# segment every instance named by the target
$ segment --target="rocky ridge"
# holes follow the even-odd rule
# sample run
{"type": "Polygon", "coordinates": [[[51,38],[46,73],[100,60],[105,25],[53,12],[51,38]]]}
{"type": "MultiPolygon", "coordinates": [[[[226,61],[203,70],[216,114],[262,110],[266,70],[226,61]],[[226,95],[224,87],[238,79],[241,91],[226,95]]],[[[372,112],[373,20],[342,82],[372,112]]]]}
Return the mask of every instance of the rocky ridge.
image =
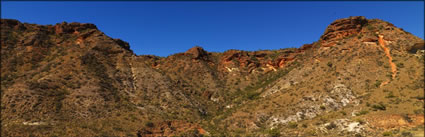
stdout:
{"type": "Polygon", "coordinates": [[[423,84],[420,76],[423,75],[423,40],[406,32],[390,23],[375,19],[367,19],[363,17],[351,17],[337,20],[330,24],[317,42],[289,49],[254,51],[229,50],[222,53],[209,52],[198,46],[193,47],[184,53],[179,53],[166,57],[160,57],[149,55],[135,55],[127,42],[109,37],[103,33],[93,24],[71,23],[62,23],[54,25],[35,25],[8,19],[1,19],[1,82],[2,136],[30,136],[61,135],[66,134],[70,136],[170,136],[174,135],[191,136],[247,135],[260,136],[287,135],[291,136],[330,135],[351,135],[372,136],[381,135],[395,128],[409,132],[422,123],[415,115],[423,116],[423,84]],[[378,115],[384,116],[401,115],[409,124],[396,124],[390,128],[386,127],[370,118],[378,115]],[[387,58],[388,54],[392,57],[392,61],[397,69],[394,76],[387,58]],[[384,43],[388,53],[381,47],[379,43],[384,43]],[[66,127],[72,127],[66,133],[62,131],[66,127]]]}

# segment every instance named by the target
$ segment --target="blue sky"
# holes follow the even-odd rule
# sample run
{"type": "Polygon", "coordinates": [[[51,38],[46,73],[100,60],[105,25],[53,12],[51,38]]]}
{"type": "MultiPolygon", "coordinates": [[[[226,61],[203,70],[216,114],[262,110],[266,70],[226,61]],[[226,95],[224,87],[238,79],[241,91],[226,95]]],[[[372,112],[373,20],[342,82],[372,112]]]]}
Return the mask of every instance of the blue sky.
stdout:
{"type": "Polygon", "coordinates": [[[352,16],[364,16],[369,19],[378,18],[389,22],[423,39],[424,35],[424,1],[395,2],[362,2],[358,1],[336,2],[284,2],[165,2],[6,2],[2,1],[1,14],[2,18],[16,19],[23,22],[41,24],[56,24],[64,21],[71,22],[93,23],[110,37],[119,38],[130,43],[131,48],[137,55],[151,54],[161,56],[165,56],[184,51],[196,45],[202,46],[208,51],[221,52],[231,49],[250,50],[287,48],[292,47],[298,47],[318,40],[328,25],[336,19],[352,16]]]}

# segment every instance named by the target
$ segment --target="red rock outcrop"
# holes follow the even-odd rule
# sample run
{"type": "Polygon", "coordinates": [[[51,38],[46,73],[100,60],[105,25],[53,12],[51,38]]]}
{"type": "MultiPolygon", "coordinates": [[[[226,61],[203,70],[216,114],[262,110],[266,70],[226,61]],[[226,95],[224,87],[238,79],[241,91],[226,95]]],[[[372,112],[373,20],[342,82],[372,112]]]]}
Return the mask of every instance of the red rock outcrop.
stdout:
{"type": "Polygon", "coordinates": [[[368,23],[367,19],[365,17],[361,16],[354,16],[356,17],[352,17],[341,19],[339,19],[330,24],[327,28],[324,33],[321,37],[321,42],[322,46],[327,47],[333,46],[336,44],[335,41],[342,38],[353,35],[359,33],[364,25],[368,23]]]}
{"type": "Polygon", "coordinates": [[[288,51],[284,51],[280,53],[278,53],[267,51],[246,52],[246,51],[231,50],[224,52],[222,57],[221,58],[220,62],[221,68],[225,68],[222,70],[225,70],[230,71],[227,69],[231,68],[235,68],[235,66],[238,70],[245,71],[251,73],[254,69],[261,68],[268,70],[266,72],[273,70],[276,70],[280,68],[284,68],[285,65],[289,62],[295,59],[295,56],[299,53],[312,47],[312,44],[307,44],[307,46],[304,46],[303,50],[288,51]]]}
{"type": "Polygon", "coordinates": [[[58,35],[65,33],[69,34],[70,33],[79,34],[80,32],[80,31],[88,29],[97,29],[97,28],[94,24],[84,23],[70,23],[64,22],[60,24],[57,24],[54,26],[55,32],[58,35]]]}

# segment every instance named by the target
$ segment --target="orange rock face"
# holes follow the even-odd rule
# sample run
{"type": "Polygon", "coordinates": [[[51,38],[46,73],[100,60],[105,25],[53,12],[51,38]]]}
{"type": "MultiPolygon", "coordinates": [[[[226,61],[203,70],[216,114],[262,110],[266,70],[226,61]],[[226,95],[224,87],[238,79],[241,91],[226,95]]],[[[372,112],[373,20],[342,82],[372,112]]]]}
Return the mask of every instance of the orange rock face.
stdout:
{"type": "Polygon", "coordinates": [[[359,33],[364,25],[368,22],[366,18],[361,16],[355,16],[357,17],[353,17],[341,19],[335,21],[329,25],[320,39],[322,40],[321,45],[327,47],[334,46],[336,40],[349,36],[359,33]]]}

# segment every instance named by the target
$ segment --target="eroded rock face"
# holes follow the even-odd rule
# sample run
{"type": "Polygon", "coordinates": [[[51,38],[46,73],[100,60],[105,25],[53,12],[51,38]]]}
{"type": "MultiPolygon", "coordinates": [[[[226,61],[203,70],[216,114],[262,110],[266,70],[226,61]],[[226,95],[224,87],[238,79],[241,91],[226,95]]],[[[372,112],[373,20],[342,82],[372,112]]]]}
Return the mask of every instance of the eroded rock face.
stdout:
{"type": "Polygon", "coordinates": [[[330,92],[330,94],[314,96],[309,96],[303,97],[303,101],[299,105],[302,109],[294,114],[286,117],[280,117],[272,116],[270,120],[270,126],[275,126],[279,124],[286,124],[289,122],[296,122],[302,120],[315,118],[321,114],[330,111],[335,111],[339,109],[347,106],[348,104],[357,105],[359,104],[359,100],[354,96],[353,92],[349,88],[342,84],[336,84],[330,92]]]}
{"type": "Polygon", "coordinates": [[[12,28],[16,30],[20,30],[25,29],[24,25],[20,22],[17,20],[10,19],[6,20],[1,20],[1,23],[2,27],[8,27],[12,28]]]}
{"type": "Polygon", "coordinates": [[[368,22],[366,18],[362,16],[355,16],[357,17],[353,17],[341,19],[335,21],[329,25],[320,39],[322,40],[322,46],[327,47],[329,47],[335,45],[335,41],[342,38],[359,33],[364,25],[368,22]]]}
{"type": "Polygon", "coordinates": [[[64,22],[60,24],[56,24],[54,27],[55,29],[55,33],[58,35],[65,33],[78,33],[83,30],[88,29],[97,29],[97,28],[94,24],[84,23],[70,23],[64,22]]]}
{"type": "Polygon", "coordinates": [[[131,50],[128,42],[126,42],[120,39],[114,39],[115,42],[120,46],[125,49],[130,51],[131,50]]]}
{"type": "Polygon", "coordinates": [[[208,54],[202,47],[196,46],[192,48],[185,52],[185,55],[192,55],[194,59],[199,59],[207,56],[208,54]]]}
{"type": "Polygon", "coordinates": [[[407,51],[411,53],[415,53],[419,50],[424,50],[425,49],[424,42],[419,42],[421,43],[417,43],[413,45],[413,46],[408,48],[407,51]]]}
{"type": "Polygon", "coordinates": [[[285,65],[294,60],[295,60],[295,56],[299,53],[305,51],[289,51],[291,50],[280,52],[282,53],[275,53],[268,51],[261,51],[251,52],[235,50],[231,50],[224,52],[223,55],[220,60],[220,64],[230,72],[231,70],[236,69],[245,71],[250,73],[254,72],[254,70],[260,69],[264,72],[277,71],[277,69],[284,68],[285,65]]]}

